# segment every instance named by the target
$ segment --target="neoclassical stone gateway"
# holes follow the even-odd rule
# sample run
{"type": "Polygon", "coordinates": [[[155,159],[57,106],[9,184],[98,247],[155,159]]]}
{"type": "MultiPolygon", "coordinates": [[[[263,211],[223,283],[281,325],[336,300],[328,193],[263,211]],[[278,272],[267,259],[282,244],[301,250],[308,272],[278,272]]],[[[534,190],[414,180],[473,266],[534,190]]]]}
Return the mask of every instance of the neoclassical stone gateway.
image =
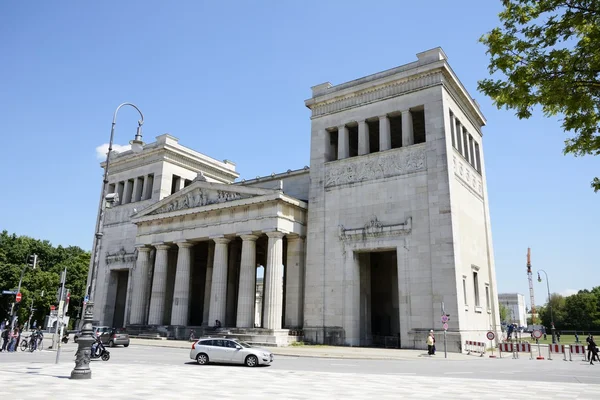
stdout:
{"type": "Polygon", "coordinates": [[[448,64],[443,50],[436,48],[416,55],[418,61],[335,86],[325,82],[312,88],[312,97],[304,103],[312,112],[310,167],[239,182],[234,163],[227,160],[221,162],[182,146],[177,139],[165,133],[138,154],[115,152],[109,173],[109,192],[117,192],[122,203],[107,210],[96,296],[98,323],[185,336],[192,328],[199,332],[217,325],[253,341],[286,345],[290,330],[307,341],[340,345],[382,345],[422,349],[429,329],[441,330],[441,307],[449,314],[448,343],[450,351],[459,351],[465,340],[485,341],[485,331],[499,329],[499,317],[481,130],[485,119],[448,64]]]}

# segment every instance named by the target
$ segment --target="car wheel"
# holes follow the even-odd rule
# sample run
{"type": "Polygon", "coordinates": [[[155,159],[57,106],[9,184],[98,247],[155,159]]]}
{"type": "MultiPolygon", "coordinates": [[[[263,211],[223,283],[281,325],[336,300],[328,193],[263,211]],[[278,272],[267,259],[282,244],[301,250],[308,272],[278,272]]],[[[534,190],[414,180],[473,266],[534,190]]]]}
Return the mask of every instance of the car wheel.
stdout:
{"type": "Polygon", "coordinates": [[[74,343],[77,343],[78,339],[78,338],[76,335],[73,340],[74,340],[74,343]]]}
{"type": "Polygon", "coordinates": [[[196,356],[196,360],[199,365],[204,365],[208,364],[209,360],[208,355],[204,353],[200,353],[196,356]]]}
{"type": "Polygon", "coordinates": [[[113,341],[111,339],[108,344],[109,344],[109,347],[113,348],[115,346],[113,341]]]}
{"type": "Polygon", "coordinates": [[[129,343],[125,344],[124,343],[124,347],[128,347],[129,345],[129,343]]]}
{"type": "Polygon", "coordinates": [[[250,355],[246,357],[245,361],[245,365],[249,367],[254,367],[258,365],[258,359],[257,357],[253,355],[250,355]]]}

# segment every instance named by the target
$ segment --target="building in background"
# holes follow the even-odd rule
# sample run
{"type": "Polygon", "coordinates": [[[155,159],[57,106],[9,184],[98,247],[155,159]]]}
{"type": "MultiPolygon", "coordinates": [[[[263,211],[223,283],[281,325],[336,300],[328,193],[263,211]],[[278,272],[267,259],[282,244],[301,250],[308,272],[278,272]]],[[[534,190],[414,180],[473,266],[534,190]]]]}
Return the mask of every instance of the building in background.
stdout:
{"type": "Polygon", "coordinates": [[[504,305],[507,309],[507,321],[502,321],[509,323],[517,324],[518,327],[527,327],[527,312],[526,308],[524,295],[517,293],[502,293],[498,294],[498,304],[504,305]]]}

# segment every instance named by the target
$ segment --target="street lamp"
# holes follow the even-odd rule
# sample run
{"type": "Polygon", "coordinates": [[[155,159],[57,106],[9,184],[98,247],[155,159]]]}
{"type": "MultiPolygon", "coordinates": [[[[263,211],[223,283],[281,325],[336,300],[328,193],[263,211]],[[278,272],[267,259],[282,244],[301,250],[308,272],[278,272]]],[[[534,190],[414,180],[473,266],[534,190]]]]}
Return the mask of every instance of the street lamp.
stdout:
{"type": "Polygon", "coordinates": [[[141,117],[138,123],[138,127],[134,139],[130,142],[131,148],[134,153],[138,153],[142,151],[144,145],[141,132],[144,118],[142,113],[137,106],[131,103],[123,103],[118,106],[114,113],[112,122],[109,145],[105,164],[103,182],[99,207],[93,251],[93,260],[90,273],[90,284],[88,287],[88,299],[83,318],[83,324],[81,330],[81,335],[78,340],[78,348],[75,361],[75,366],[71,373],[71,379],[91,379],[91,370],[89,366],[91,353],[91,346],[95,339],[92,332],[94,296],[97,277],[101,244],[103,234],[104,208],[118,202],[118,195],[112,194],[107,194],[108,176],[109,166],[112,149],[117,113],[124,106],[130,106],[136,109],[141,117]]]}
{"type": "Polygon", "coordinates": [[[543,270],[538,270],[538,282],[542,282],[541,275],[540,277],[540,272],[544,273],[546,277],[547,288],[548,294],[548,306],[550,311],[551,317],[551,323],[552,343],[555,344],[556,342],[555,328],[554,324],[553,313],[551,302],[551,296],[549,286],[549,281],[547,273],[542,269],[543,270]]]}
{"type": "MultiPolygon", "coordinates": [[[[36,268],[38,260],[37,254],[29,255],[25,264],[22,269],[18,286],[17,291],[17,295],[19,295],[21,290],[22,282],[26,268],[30,266],[34,269],[36,268]]],[[[12,303],[11,310],[11,327],[10,325],[11,333],[15,327],[16,318],[15,311],[16,300],[12,303]]]]}

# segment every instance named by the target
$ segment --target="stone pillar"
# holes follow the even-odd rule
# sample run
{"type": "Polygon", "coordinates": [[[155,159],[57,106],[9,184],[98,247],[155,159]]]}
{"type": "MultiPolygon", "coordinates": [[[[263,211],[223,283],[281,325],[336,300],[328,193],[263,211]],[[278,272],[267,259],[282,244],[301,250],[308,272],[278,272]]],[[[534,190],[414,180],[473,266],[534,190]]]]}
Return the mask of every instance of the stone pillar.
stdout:
{"type": "Polygon", "coordinates": [[[450,113],[450,130],[452,147],[455,148],[457,147],[456,142],[457,144],[456,137],[456,120],[454,114],[450,113]]]}
{"type": "Polygon", "coordinates": [[[129,179],[127,179],[124,181],[124,185],[123,196],[121,202],[121,204],[127,204],[131,202],[131,197],[129,194],[130,190],[130,186],[131,184],[129,179]]]}
{"type": "Polygon", "coordinates": [[[343,276],[344,284],[344,292],[343,325],[345,332],[345,344],[352,346],[360,346],[360,272],[359,253],[350,252],[345,255],[346,260],[344,264],[345,271],[343,276]]]}
{"type": "Polygon", "coordinates": [[[304,238],[299,236],[288,236],[287,249],[286,272],[285,270],[286,281],[285,327],[295,328],[303,326],[303,308],[304,262],[305,258],[304,247],[304,238]]]}
{"type": "Polygon", "coordinates": [[[130,314],[130,324],[135,325],[141,325],[145,324],[146,314],[146,305],[149,279],[148,276],[150,273],[150,253],[152,249],[149,247],[138,247],[138,252],[135,270],[133,274],[132,299],[130,314]]]}
{"type": "Polygon", "coordinates": [[[338,159],[344,159],[349,157],[349,132],[346,126],[344,124],[338,128],[338,159]]]}
{"type": "Polygon", "coordinates": [[[379,117],[379,133],[380,151],[383,151],[391,149],[391,135],[390,122],[386,114],[379,117]]]}
{"type": "Polygon", "coordinates": [[[137,194],[139,190],[138,185],[139,187],[140,182],[138,177],[137,176],[134,180],[131,197],[131,202],[136,202],[140,200],[140,198],[138,198],[137,194]]]}
{"type": "Polygon", "coordinates": [[[172,304],[171,321],[171,325],[187,326],[189,319],[190,286],[191,280],[191,269],[192,259],[191,254],[194,243],[183,241],[185,242],[177,242],[178,248],[178,253],[172,304]]]}
{"type": "Polygon", "coordinates": [[[242,239],[242,249],[240,269],[239,288],[236,327],[241,328],[250,328],[254,327],[254,309],[256,298],[255,278],[256,276],[256,244],[257,236],[248,234],[240,235],[242,239]]]}
{"type": "Polygon", "coordinates": [[[397,270],[398,284],[397,284],[399,308],[399,322],[401,347],[405,348],[411,345],[408,340],[408,332],[412,329],[410,317],[412,313],[411,306],[411,290],[409,256],[409,252],[406,246],[408,244],[405,238],[405,243],[397,247],[397,270]]]}
{"type": "Polygon", "coordinates": [[[363,120],[358,122],[358,155],[364,155],[370,153],[369,132],[369,128],[365,120],[363,120]]]}
{"type": "Polygon", "coordinates": [[[281,329],[282,319],[283,278],[283,233],[277,231],[267,232],[268,240],[267,262],[265,268],[265,286],[263,327],[267,329],[276,330],[281,329]]]}
{"type": "Polygon", "coordinates": [[[205,282],[205,286],[203,306],[203,313],[202,326],[208,326],[210,305],[213,269],[214,253],[215,246],[213,242],[209,242],[208,247],[208,251],[206,271],[205,282]]]}
{"type": "Polygon", "coordinates": [[[412,115],[409,109],[402,111],[402,147],[413,145],[414,143],[414,137],[413,126],[412,115]]]}
{"type": "Polygon", "coordinates": [[[148,325],[164,325],[164,319],[165,301],[167,278],[168,256],[169,245],[162,243],[154,245],[156,248],[156,255],[155,259],[154,272],[150,302],[150,307],[148,321],[148,325]]]}
{"type": "Polygon", "coordinates": [[[228,256],[228,244],[231,240],[223,237],[217,237],[213,239],[215,243],[213,271],[211,289],[211,299],[210,304],[208,326],[215,326],[215,320],[219,320],[222,324],[225,322],[226,312],[227,288],[228,256]]]}

